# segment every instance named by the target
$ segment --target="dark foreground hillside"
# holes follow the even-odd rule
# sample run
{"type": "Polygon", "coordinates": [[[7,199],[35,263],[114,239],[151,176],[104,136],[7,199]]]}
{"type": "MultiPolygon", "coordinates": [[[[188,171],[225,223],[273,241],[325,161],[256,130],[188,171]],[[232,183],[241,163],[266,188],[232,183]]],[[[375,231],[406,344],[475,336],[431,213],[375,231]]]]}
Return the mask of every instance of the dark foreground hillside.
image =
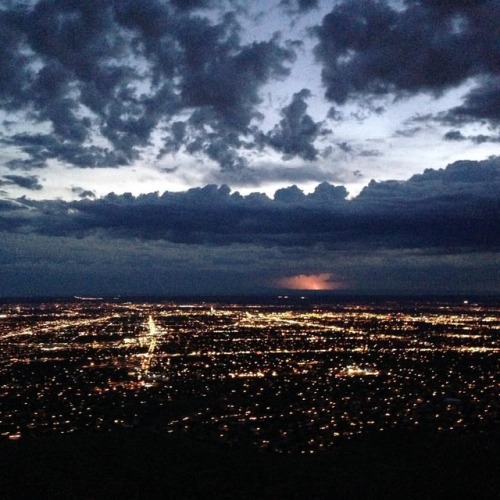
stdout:
{"type": "Polygon", "coordinates": [[[0,499],[200,499],[204,498],[225,499],[361,499],[366,498],[403,499],[453,498],[458,499],[500,499],[500,435],[445,435],[385,434],[349,441],[328,452],[311,455],[283,455],[243,448],[231,448],[220,444],[173,438],[157,433],[142,431],[124,431],[111,433],[93,433],[25,439],[16,442],[0,441],[0,499]]]}

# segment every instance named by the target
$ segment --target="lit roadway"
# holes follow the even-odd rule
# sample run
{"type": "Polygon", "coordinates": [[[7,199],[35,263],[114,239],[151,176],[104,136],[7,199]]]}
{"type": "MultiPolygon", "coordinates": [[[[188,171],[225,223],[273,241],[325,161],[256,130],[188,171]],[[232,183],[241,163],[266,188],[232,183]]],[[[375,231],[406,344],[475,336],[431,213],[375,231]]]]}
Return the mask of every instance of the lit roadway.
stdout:
{"type": "Polygon", "coordinates": [[[156,346],[158,336],[160,332],[155,323],[152,315],[150,315],[148,321],[149,333],[150,341],[147,353],[142,362],[141,369],[146,372],[149,370],[156,346]]]}

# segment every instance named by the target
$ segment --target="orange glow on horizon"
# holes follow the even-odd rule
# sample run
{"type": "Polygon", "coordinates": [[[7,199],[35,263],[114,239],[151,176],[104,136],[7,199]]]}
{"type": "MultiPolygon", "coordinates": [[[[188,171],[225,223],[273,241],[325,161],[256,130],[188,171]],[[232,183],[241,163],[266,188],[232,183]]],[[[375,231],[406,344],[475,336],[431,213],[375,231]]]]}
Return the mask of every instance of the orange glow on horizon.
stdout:
{"type": "Polygon", "coordinates": [[[275,283],[280,287],[293,290],[333,290],[342,288],[341,283],[332,281],[332,273],[319,273],[321,274],[309,275],[298,275],[280,278],[275,283]]]}

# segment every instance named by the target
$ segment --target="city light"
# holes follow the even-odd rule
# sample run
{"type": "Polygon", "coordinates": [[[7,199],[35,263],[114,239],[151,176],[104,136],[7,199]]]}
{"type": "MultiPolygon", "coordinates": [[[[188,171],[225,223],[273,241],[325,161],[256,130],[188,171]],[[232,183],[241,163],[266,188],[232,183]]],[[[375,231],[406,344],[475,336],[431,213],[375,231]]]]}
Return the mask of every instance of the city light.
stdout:
{"type": "Polygon", "coordinates": [[[0,437],[11,440],[50,433],[70,433],[86,429],[107,430],[126,427],[145,427],[171,434],[187,434],[203,439],[246,444],[278,452],[316,452],[336,445],[339,439],[395,428],[455,432],[483,432],[500,423],[499,365],[500,355],[500,316],[497,304],[427,302],[366,304],[316,303],[311,300],[281,298],[265,304],[141,302],[90,300],[0,305],[0,437]]]}

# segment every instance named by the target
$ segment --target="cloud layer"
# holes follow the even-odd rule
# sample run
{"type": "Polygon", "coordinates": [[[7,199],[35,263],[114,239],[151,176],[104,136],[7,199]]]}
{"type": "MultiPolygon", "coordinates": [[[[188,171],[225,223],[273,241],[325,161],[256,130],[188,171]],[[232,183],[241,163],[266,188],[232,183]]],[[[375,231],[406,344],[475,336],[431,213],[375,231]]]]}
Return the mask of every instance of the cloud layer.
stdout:
{"type": "Polygon", "coordinates": [[[313,193],[305,194],[295,186],[279,189],[273,199],[258,193],[242,196],[226,187],[211,185],[178,193],[150,194],[139,196],[113,194],[92,200],[91,193],[79,192],[86,198],[73,202],[57,200],[35,201],[24,198],[0,201],[0,268],[1,296],[138,294],[179,295],[277,292],[281,288],[301,290],[332,289],[353,293],[498,293],[500,232],[500,159],[494,158],[481,162],[458,162],[439,170],[430,169],[405,181],[372,182],[354,200],[347,200],[345,187],[319,184],[313,193]]]}
{"type": "Polygon", "coordinates": [[[440,171],[430,169],[405,181],[371,182],[354,200],[348,200],[345,187],[321,183],[311,194],[305,194],[295,186],[279,189],[272,200],[259,192],[246,196],[231,192],[227,186],[210,185],[178,193],[154,193],[137,196],[110,194],[103,198],[70,202],[50,201],[38,202],[20,199],[4,207],[3,229],[57,236],[81,236],[98,233],[107,237],[136,238],[143,240],[163,240],[176,243],[222,245],[238,243],[285,246],[310,246],[322,244],[332,248],[360,247],[369,248],[439,248],[472,251],[498,248],[500,241],[499,221],[500,211],[500,158],[494,158],[481,162],[457,162],[440,171]]]}

